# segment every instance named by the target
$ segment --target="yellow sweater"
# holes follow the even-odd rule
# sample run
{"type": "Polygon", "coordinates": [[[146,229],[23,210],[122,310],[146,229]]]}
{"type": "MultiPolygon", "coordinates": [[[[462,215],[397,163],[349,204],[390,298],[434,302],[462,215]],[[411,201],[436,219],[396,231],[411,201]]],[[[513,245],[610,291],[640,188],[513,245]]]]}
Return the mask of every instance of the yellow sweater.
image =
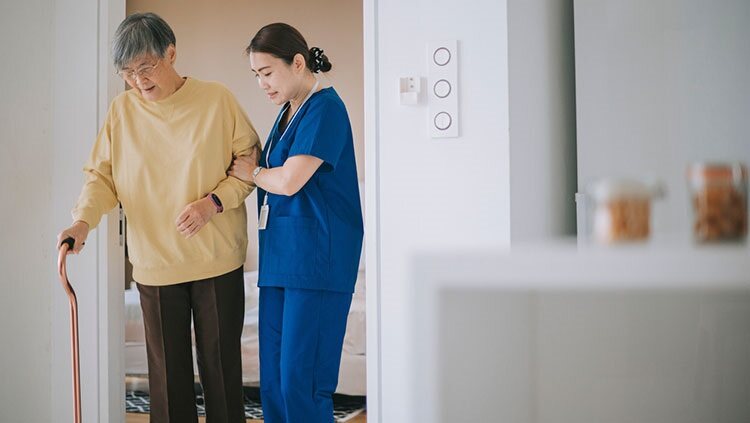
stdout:
{"type": "Polygon", "coordinates": [[[246,212],[244,201],[254,187],[225,174],[234,156],[247,154],[259,141],[256,131],[232,94],[221,84],[187,78],[182,87],[168,98],[156,102],[144,100],[136,90],[125,91],[114,99],[84,170],[85,183],[78,201],[72,212],[74,220],[83,220],[93,229],[99,222],[102,215],[121,203],[128,220],[128,250],[135,281],[148,285],[167,285],[213,277],[229,272],[241,266],[245,259],[247,240],[246,212]],[[224,208],[223,213],[217,214],[192,238],[186,239],[178,232],[175,221],[186,205],[204,197],[211,192],[218,194],[224,208]]]}

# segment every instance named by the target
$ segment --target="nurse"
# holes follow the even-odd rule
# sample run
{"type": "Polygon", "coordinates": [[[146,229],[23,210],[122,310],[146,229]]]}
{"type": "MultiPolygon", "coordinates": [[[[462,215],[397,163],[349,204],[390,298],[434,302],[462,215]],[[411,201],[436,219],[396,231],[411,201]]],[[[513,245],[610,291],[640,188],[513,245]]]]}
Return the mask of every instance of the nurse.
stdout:
{"type": "Polygon", "coordinates": [[[246,49],[253,73],[269,100],[281,108],[258,162],[251,156],[236,158],[228,174],[258,186],[259,232],[259,322],[261,399],[266,423],[333,422],[332,394],[336,390],[343,340],[362,247],[363,227],[351,126],[345,106],[333,87],[322,88],[314,74],[329,71],[332,65],[321,49],[308,47],[304,37],[294,28],[281,22],[262,27],[246,49]]]}

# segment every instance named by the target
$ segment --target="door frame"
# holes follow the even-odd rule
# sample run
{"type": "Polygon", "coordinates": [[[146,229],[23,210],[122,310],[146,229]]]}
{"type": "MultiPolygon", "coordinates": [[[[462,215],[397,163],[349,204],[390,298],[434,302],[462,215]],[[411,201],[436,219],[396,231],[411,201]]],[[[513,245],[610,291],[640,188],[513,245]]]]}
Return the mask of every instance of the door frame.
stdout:
{"type": "MultiPolygon", "coordinates": [[[[96,273],[97,295],[97,314],[98,376],[99,400],[97,411],[99,417],[98,421],[125,422],[124,351],[124,246],[120,211],[119,207],[108,213],[97,231],[97,269],[96,273]]],[[[105,120],[111,101],[126,88],[122,80],[115,72],[110,53],[111,40],[118,25],[125,17],[125,0],[98,0],[97,71],[97,99],[96,112],[98,125],[105,120]]]]}
{"type": "MultiPolygon", "coordinates": [[[[367,418],[369,422],[382,422],[381,385],[381,339],[380,322],[381,310],[380,279],[379,152],[379,102],[378,33],[378,0],[363,0],[363,12],[365,159],[365,236],[367,296],[366,301],[366,320],[367,418]]],[[[98,323],[97,344],[99,348],[97,371],[99,378],[99,421],[124,422],[124,303],[124,254],[120,239],[119,211],[111,212],[99,231],[97,252],[98,306],[98,323]]],[[[98,14],[98,87],[97,112],[98,122],[102,122],[113,98],[125,89],[122,81],[115,74],[109,50],[116,27],[126,16],[126,0],[97,0],[98,14]]]]}
{"type": "Polygon", "coordinates": [[[380,97],[378,43],[378,0],[363,0],[364,90],[365,184],[365,279],[367,284],[366,295],[366,355],[367,377],[367,421],[382,423],[382,391],[381,312],[380,209],[380,158],[379,117],[380,97]]]}

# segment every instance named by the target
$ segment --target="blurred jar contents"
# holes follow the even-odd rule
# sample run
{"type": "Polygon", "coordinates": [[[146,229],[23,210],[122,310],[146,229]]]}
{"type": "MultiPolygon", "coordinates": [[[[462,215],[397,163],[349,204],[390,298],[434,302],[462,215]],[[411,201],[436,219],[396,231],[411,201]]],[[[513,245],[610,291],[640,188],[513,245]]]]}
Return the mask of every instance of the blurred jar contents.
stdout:
{"type": "Polygon", "coordinates": [[[689,166],[688,175],[693,207],[693,229],[695,239],[700,242],[735,241],[741,241],[745,240],[747,233],[748,212],[747,207],[747,192],[748,178],[746,165],[740,164],[724,164],[698,163],[689,166]]]}
{"type": "Polygon", "coordinates": [[[633,241],[643,241],[649,238],[650,232],[652,190],[641,182],[630,180],[603,180],[598,182],[593,186],[592,195],[594,202],[593,225],[593,236],[596,241],[604,244],[633,241]]]}

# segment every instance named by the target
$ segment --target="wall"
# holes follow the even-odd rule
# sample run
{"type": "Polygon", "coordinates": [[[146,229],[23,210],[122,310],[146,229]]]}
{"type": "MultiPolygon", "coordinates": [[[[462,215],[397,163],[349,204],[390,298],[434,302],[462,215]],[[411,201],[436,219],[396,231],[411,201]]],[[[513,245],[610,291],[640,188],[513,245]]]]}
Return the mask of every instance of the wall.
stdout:
{"type": "Polygon", "coordinates": [[[573,21],[573,0],[510,0],[508,4],[508,29],[510,120],[511,241],[515,243],[575,234],[576,148],[575,117],[575,83],[573,21]]]}
{"type": "MultiPolygon", "coordinates": [[[[407,328],[412,256],[420,250],[452,250],[473,247],[505,247],[510,242],[507,22],[505,1],[484,0],[465,3],[443,0],[432,2],[379,0],[366,12],[375,26],[374,50],[373,83],[377,85],[377,116],[370,115],[378,141],[376,156],[368,159],[368,163],[379,163],[380,168],[366,177],[377,177],[378,193],[368,193],[368,210],[375,206],[379,207],[379,292],[368,275],[368,297],[378,292],[381,306],[379,318],[381,383],[379,395],[382,412],[374,421],[389,422],[408,422],[411,404],[410,387],[405,376],[409,373],[408,351],[411,346],[407,328]],[[399,105],[397,78],[407,76],[427,76],[427,42],[441,39],[458,39],[459,110],[461,137],[452,139],[432,139],[428,136],[426,103],[415,107],[399,105]]],[[[371,348],[368,352],[368,360],[377,359],[377,352],[371,348]]],[[[369,320],[379,317],[368,314],[368,330],[373,328],[369,320]]],[[[372,377],[370,373],[368,392],[373,393],[372,377]]]]}
{"type": "MultiPolygon", "coordinates": [[[[215,2],[169,0],[156,2],[145,0],[127,0],[127,13],[152,12],[159,14],[169,23],[176,35],[178,56],[175,67],[181,74],[207,80],[217,80],[228,86],[248,114],[264,143],[278,112],[278,107],[269,102],[255,81],[244,50],[255,33],[264,25],[275,22],[286,22],[300,30],[310,46],[322,47],[334,65],[332,71],[319,76],[323,85],[333,85],[346,104],[351,120],[355,143],[355,154],[360,179],[364,179],[364,107],[362,1],[342,0],[326,0],[315,2],[300,0],[277,2],[242,1],[238,0],[215,2]]],[[[257,251],[256,222],[254,215],[256,197],[253,193],[248,200],[250,241],[246,266],[248,270],[257,268],[257,251]]]]}
{"type": "Polygon", "coordinates": [[[743,161],[750,165],[750,82],[746,76],[750,67],[750,28],[746,25],[750,16],[750,3],[745,1],[721,0],[706,2],[695,0],[642,0],[629,2],[592,0],[575,0],[576,75],[578,134],[578,173],[579,191],[601,176],[621,176],[657,178],[666,183],[667,199],[654,204],[654,229],[657,233],[686,235],[690,230],[689,215],[690,205],[685,177],[686,164],[693,161],[718,160],[743,161]]]}
{"type": "MultiPolygon", "coordinates": [[[[88,155],[99,125],[100,97],[105,101],[112,94],[99,88],[98,67],[101,47],[107,45],[97,40],[101,14],[109,13],[108,6],[116,1],[37,1],[4,3],[0,12],[2,38],[9,41],[0,46],[3,59],[0,75],[3,96],[0,112],[0,173],[0,190],[7,203],[0,211],[5,226],[0,256],[0,267],[3,271],[0,330],[7,346],[2,349],[0,372],[6,381],[0,389],[0,407],[3,421],[27,422],[71,421],[72,417],[69,305],[56,273],[57,250],[55,244],[57,233],[71,223],[70,211],[82,184],[82,166],[88,155]]],[[[106,283],[97,283],[98,273],[109,269],[106,263],[97,263],[97,259],[107,252],[96,230],[90,234],[84,254],[69,258],[69,275],[78,295],[79,309],[83,421],[117,421],[119,416],[111,416],[105,411],[111,404],[122,405],[122,394],[115,390],[113,401],[109,388],[122,385],[122,377],[112,386],[102,386],[98,366],[102,361],[100,355],[109,352],[98,341],[112,342],[98,335],[108,325],[106,305],[99,304],[99,294],[110,295],[106,283]]],[[[115,368],[117,354],[103,364],[115,368]]]]}
{"type": "Polygon", "coordinates": [[[54,264],[54,238],[51,209],[53,192],[52,173],[52,109],[53,35],[53,0],[33,0],[25,2],[3,2],[0,8],[0,38],[13,41],[0,43],[0,91],[3,97],[0,103],[0,193],[4,200],[0,212],[0,220],[4,225],[0,250],[0,268],[3,274],[0,284],[3,292],[0,296],[0,334],[4,343],[0,355],[0,372],[4,381],[0,386],[0,408],[3,420],[18,423],[52,421],[49,403],[51,388],[50,302],[52,290],[57,289],[54,264]]]}

